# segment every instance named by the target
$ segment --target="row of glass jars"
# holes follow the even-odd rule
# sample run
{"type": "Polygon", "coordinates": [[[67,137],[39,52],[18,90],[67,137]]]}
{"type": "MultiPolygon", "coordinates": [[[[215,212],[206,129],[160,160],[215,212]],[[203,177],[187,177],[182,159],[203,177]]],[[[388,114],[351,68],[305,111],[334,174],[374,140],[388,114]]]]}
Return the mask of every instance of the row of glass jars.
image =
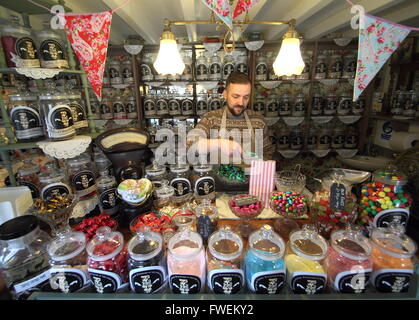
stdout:
{"type": "Polygon", "coordinates": [[[354,126],[338,127],[333,129],[323,128],[318,128],[311,126],[308,132],[308,136],[305,136],[303,129],[296,127],[290,128],[285,126],[281,128],[276,136],[276,145],[278,150],[301,150],[305,145],[308,150],[317,150],[338,149],[356,149],[359,141],[359,135],[357,130],[354,126]]]}
{"type": "Polygon", "coordinates": [[[103,85],[109,85],[130,84],[134,84],[134,77],[133,73],[132,64],[130,60],[118,61],[120,60],[111,60],[107,65],[107,67],[104,73],[103,80],[103,85]]]}
{"type": "Polygon", "coordinates": [[[44,29],[34,32],[27,28],[20,25],[18,16],[11,16],[11,23],[1,27],[1,41],[6,61],[8,67],[22,67],[63,68],[68,68],[66,49],[63,38],[59,33],[51,29],[49,20],[44,22],[44,29]]]}
{"type": "Polygon", "coordinates": [[[226,225],[210,235],[206,249],[200,235],[187,227],[170,238],[166,252],[161,234],[144,229],[140,230],[126,245],[122,234],[107,227],[99,227],[94,238],[87,242],[84,233],[72,232],[61,234],[51,240],[45,232],[40,230],[36,218],[29,215],[12,219],[0,226],[0,242],[4,248],[14,248],[0,253],[0,268],[14,297],[23,298],[33,290],[53,291],[69,293],[85,290],[92,285],[97,293],[113,293],[130,288],[132,292],[146,294],[162,292],[168,286],[172,293],[187,294],[200,293],[206,291],[218,294],[241,294],[246,286],[251,292],[263,294],[280,294],[286,286],[295,294],[323,294],[328,286],[334,292],[357,294],[364,293],[370,284],[377,292],[398,293],[408,292],[414,273],[413,257],[417,250],[415,242],[403,233],[399,225],[374,229],[370,239],[366,238],[355,227],[333,232],[329,242],[319,235],[314,225],[305,225],[302,230],[295,230],[290,233],[287,243],[267,225],[251,234],[246,250],[241,237],[226,225]],[[27,269],[23,272],[16,272],[22,269],[22,263],[27,269]],[[12,251],[14,259],[9,258],[12,251]]]}
{"type": "Polygon", "coordinates": [[[111,120],[112,119],[138,119],[138,111],[135,97],[132,94],[125,98],[119,95],[117,95],[112,98],[108,96],[104,96],[100,102],[94,97],[90,98],[91,112],[92,110],[93,119],[111,120]]]}
{"type": "Polygon", "coordinates": [[[391,115],[396,116],[402,116],[408,118],[413,118],[417,117],[419,110],[419,99],[416,93],[412,90],[410,91],[396,91],[393,95],[390,110],[391,115]]]}

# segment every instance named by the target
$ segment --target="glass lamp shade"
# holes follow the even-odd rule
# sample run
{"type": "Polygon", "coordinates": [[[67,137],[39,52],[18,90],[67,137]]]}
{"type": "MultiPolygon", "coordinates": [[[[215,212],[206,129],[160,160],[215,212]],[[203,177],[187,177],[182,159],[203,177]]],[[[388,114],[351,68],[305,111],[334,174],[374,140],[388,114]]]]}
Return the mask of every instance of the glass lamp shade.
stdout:
{"type": "Polygon", "coordinates": [[[170,74],[171,75],[182,74],[185,67],[185,65],[182,60],[178,50],[178,46],[177,45],[176,40],[170,39],[162,39],[160,42],[160,46],[158,54],[156,59],[153,65],[155,69],[159,74],[166,75],[170,74]]]}
{"type": "Polygon", "coordinates": [[[300,75],[304,69],[305,65],[301,55],[300,46],[300,40],[297,38],[284,38],[280,50],[273,64],[274,73],[278,76],[283,76],[300,75]]]}

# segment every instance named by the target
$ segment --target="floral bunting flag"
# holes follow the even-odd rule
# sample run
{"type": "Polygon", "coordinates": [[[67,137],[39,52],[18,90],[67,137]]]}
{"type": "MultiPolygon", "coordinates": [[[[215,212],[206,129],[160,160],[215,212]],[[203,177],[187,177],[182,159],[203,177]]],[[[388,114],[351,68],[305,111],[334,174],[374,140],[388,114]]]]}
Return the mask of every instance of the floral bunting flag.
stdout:
{"type": "Polygon", "coordinates": [[[210,8],[232,31],[233,28],[232,17],[231,8],[229,2],[229,0],[202,0],[204,4],[210,8]]]}
{"type": "Polygon", "coordinates": [[[102,94],[102,84],[108,46],[112,16],[112,11],[105,11],[105,12],[82,14],[65,14],[64,17],[66,21],[65,29],[71,45],[79,60],[81,65],[85,72],[93,90],[100,101],[102,94]]]}
{"type": "Polygon", "coordinates": [[[356,101],[362,92],[368,85],[391,55],[395,51],[412,29],[389,21],[385,21],[375,16],[365,15],[364,22],[365,27],[359,29],[359,36],[358,55],[356,75],[354,85],[354,92],[353,101],[356,101]]]}
{"type": "Polygon", "coordinates": [[[256,4],[257,4],[259,0],[238,0],[238,1],[235,8],[233,16],[233,19],[237,18],[240,15],[245,12],[250,8],[256,4]]]}

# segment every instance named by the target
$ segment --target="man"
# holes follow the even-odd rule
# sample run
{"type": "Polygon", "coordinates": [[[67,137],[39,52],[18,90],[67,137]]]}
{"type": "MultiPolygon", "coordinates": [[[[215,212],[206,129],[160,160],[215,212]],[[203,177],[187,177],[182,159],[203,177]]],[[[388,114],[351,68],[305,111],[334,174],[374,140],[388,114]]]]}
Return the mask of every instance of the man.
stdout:
{"type": "Polygon", "coordinates": [[[246,74],[238,72],[232,72],[227,79],[225,89],[223,95],[227,105],[224,108],[207,112],[196,126],[195,129],[200,129],[204,131],[207,138],[192,136],[188,136],[188,148],[196,143],[196,150],[200,155],[206,152],[210,153],[216,151],[231,156],[234,154],[249,158],[254,157],[256,152],[255,143],[263,143],[263,158],[267,160],[272,158],[274,147],[269,139],[269,130],[262,116],[251,110],[247,110],[251,94],[251,83],[246,74]],[[236,128],[240,132],[242,139],[232,141],[231,137],[223,136],[223,130],[219,129],[226,129],[227,133],[236,128]],[[221,134],[216,137],[211,137],[211,129],[221,130],[221,134]],[[244,145],[243,137],[248,139],[251,138],[251,149],[244,145]],[[249,138],[249,132],[251,133],[249,138]]]}

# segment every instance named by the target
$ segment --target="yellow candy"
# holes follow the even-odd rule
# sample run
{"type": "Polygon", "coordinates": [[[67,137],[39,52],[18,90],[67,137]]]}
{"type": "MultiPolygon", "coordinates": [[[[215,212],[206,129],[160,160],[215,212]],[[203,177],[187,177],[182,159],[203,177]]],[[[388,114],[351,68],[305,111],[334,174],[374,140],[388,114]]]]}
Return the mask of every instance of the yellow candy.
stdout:
{"type": "Polygon", "coordinates": [[[384,192],[389,192],[392,190],[390,188],[386,187],[382,190],[384,190],[384,192]]]}
{"type": "Polygon", "coordinates": [[[389,201],[391,201],[390,197],[386,196],[384,199],[388,202],[389,201]]]}
{"type": "Polygon", "coordinates": [[[386,208],[387,210],[387,205],[384,205],[384,204],[380,207],[385,210],[386,208]]]}
{"type": "Polygon", "coordinates": [[[379,195],[382,199],[383,198],[385,197],[385,193],[383,192],[379,192],[378,196],[379,195]]]}
{"type": "Polygon", "coordinates": [[[318,262],[303,258],[294,254],[290,254],[285,257],[285,263],[287,268],[290,273],[299,272],[305,272],[324,273],[324,270],[322,266],[318,262]]]}

